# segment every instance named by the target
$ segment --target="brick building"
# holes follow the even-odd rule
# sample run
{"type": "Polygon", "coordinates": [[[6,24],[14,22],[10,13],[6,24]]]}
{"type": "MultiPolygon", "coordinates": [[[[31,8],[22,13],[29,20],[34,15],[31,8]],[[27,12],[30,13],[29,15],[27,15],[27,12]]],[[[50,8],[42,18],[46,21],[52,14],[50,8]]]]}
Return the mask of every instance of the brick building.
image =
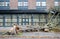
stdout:
{"type": "MultiPolygon", "coordinates": [[[[48,15],[47,11],[51,8],[58,7],[60,6],[60,0],[0,0],[0,12],[2,13],[4,14],[0,14],[0,26],[12,26],[12,24],[17,23],[19,25],[36,25],[43,26],[47,23],[49,18],[48,15]],[[1,11],[2,11],[3,12],[1,12],[1,11]],[[6,13],[7,13],[7,14],[6,15],[6,13]]],[[[60,20],[60,15],[59,18],[60,20]]]]}

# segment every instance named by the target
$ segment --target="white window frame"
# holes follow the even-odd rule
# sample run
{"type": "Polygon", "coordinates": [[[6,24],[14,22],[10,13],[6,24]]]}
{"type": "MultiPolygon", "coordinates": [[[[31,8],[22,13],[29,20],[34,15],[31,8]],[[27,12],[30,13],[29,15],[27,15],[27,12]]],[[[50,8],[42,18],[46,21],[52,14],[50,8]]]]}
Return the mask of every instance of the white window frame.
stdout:
{"type": "Polygon", "coordinates": [[[41,6],[41,3],[40,2],[36,2],[36,6],[41,6]]]}
{"type": "Polygon", "coordinates": [[[26,19],[26,22],[28,22],[28,19],[26,19]]]}
{"type": "Polygon", "coordinates": [[[1,3],[2,3],[0,6],[4,6],[4,2],[0,2],[1,3]]]}
{"type": "Polygon", "coordinates": [[[28,6],[28,2],[23,2],[23,6],[28,6]]]}
{"type": "Polygon", "coordinates": [[[3,26],[3,22],[0,22],[0,26],[3,26]]]}
{"type": "Polygon", "coordinates": [[[18,6],[23,6],[23,2],[18,2],[18,6]]]}
{"type": "Polygon", "coordinates": [[[55,6],[58,6],[58,3],[60,2],[54,2],[55,6]]]}
{"type": "Polygon", "coordinates": [[[46,6],[46,2],[42,2],[42,6],[46,6]]]}
{"type": "Polygon", "coordinates": [[[17,22],[17,19],[12,19],[12,22],[17,22]]]}
{"type": "Polygon", "coordinates": [[[0,19],[0,22],[3,22],[3,19],[0,19]]]}
{"type": "Polygon", "coordinates": [[[7,1],[5,6],[9,6],[8,5],[6,5],[10,3],[8,2],[7,1]]]}

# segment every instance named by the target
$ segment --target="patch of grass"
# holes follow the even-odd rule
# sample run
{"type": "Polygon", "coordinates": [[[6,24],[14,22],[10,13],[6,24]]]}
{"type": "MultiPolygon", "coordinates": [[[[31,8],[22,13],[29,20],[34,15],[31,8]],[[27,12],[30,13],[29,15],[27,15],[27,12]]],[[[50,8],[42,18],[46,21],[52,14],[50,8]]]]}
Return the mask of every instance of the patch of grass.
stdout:
{"type": "Polygon", "coordinates": [[[20,32],[16,35],[22,35],[24,33],[20,32]]]}
{"type": "Polygon", "coordinates": [[[53,30],[51,31],[56,32],[60,32],[60,28],[56,27],[55,27],[51,29],[53,30]]]}

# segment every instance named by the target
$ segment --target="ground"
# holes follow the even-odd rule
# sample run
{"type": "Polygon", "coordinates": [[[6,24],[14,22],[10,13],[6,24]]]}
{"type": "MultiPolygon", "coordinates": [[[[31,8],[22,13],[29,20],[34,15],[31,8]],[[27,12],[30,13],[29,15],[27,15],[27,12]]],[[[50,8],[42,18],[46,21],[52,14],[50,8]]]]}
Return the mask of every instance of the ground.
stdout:
{"type": "Polygon", "coordinates": [[[14,36],[10,35],[11,36],[7,35],[3,36],[1,34],[0,39],[60,39],[60,33],[56,33],[48,32],[23,32],[25,33],[21,33],[21,35],[12,35],[14,36]]]}

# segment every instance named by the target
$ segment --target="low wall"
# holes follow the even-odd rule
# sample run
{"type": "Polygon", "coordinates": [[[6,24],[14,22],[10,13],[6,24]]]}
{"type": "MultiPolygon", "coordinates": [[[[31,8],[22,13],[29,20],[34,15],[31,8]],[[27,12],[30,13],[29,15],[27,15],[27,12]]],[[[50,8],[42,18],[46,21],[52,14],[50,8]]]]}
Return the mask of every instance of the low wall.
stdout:
{"type": "Polygon", "coordinates": [[[43,36],[13,36],[9,35],[11,36],[6,35],[4,36],[0,36],[0,39],[60,39],[60,37],[55,37],[43,36]]]}
{"type": "Polygon", "coordinates": [[[0,32],[3,32],[8,31],[13,27],[0,27],[0,32]]]}

